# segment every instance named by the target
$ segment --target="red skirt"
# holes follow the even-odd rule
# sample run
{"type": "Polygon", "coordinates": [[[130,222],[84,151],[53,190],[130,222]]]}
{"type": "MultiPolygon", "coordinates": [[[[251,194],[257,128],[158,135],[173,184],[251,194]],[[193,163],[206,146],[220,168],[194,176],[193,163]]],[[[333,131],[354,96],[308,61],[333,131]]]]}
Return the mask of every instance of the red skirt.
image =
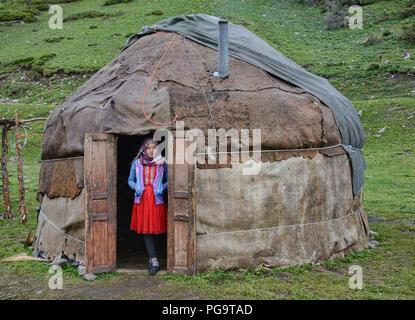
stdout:
{"type": "Polygon", "coordinates": [[[140,200],[140,204],[138,203],[134,203],[131,220],[130,226],[130,230],[134,230],[138,233],[143,233],[158,234],[167,232],[167,208],[165,204],[155,204],[155,198],[152,185],[148,184],[145,188],[140,200]]]}

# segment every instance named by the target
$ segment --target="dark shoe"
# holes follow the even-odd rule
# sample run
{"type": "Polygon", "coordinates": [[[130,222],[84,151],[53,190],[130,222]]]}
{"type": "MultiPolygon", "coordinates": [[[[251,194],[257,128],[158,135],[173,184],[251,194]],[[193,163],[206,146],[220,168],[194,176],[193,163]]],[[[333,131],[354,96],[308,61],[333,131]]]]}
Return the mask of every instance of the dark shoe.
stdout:
{"type": "Polygon", "coordinates": [[[149,271],[151,275],[152,275],[156,274],[159,270],[160,269],[159,265],[155,265],[153,264],[153,260],[151,259],[149,263],[149,271]]]}
{"type": "Polygon", "coordinates": [[[159,267],[151,265],[150,266],[149,271],[151,275],[152,275],[156,274],[159,270],[159,267]]]}

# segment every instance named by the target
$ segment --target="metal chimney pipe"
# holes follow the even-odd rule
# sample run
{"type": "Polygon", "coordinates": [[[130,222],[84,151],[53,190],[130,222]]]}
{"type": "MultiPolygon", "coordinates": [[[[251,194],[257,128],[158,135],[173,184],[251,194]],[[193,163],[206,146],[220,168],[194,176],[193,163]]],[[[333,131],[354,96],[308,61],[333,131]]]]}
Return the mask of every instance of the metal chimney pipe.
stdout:
{"type": "Polygon", "coordinates": [[[228,21],[224,20],[219,20],[218,22],[219,28],[219,32],[218,55],[218,69],[214,76],[216,76],[220,78],[224,78],[228,77],[228,21]]]}

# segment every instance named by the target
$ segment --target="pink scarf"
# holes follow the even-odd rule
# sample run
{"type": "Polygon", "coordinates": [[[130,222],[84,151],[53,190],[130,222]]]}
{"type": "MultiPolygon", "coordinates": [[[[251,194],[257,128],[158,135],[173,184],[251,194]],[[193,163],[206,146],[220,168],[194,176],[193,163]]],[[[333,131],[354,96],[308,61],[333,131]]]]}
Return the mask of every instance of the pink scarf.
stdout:
{"type": "Polygon", "coordinates": [[[147,145],[153,142],[154,143],[153,139],[151,138],[146,138],[143,142],[139,150],[139,152],[140,162],[144,165],[154,166],[155,165],[160,165],[166,162],[166,159],[160,155],[158,155],[154,158],[147,155],[147,145]]]}

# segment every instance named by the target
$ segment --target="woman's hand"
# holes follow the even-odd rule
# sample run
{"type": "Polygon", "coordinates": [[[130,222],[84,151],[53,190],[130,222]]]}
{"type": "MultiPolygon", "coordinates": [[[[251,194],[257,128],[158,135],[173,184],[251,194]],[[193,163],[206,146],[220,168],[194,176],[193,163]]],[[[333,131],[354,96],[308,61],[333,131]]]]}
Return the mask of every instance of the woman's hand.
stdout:
{"type": "Polygon", "coordinates": [[[140,183],[137,182],[135,185],[134,189],[137,196],[140,196],[142,192],[142,191],[140,187],[140,183]]]}
{"type": "Polygon", "coordinates": [[[160,197],[161,196],[163,195],[164,189],[161,189],[160,191],[159,187],[156,191],[156,196],[160,197]]]}

